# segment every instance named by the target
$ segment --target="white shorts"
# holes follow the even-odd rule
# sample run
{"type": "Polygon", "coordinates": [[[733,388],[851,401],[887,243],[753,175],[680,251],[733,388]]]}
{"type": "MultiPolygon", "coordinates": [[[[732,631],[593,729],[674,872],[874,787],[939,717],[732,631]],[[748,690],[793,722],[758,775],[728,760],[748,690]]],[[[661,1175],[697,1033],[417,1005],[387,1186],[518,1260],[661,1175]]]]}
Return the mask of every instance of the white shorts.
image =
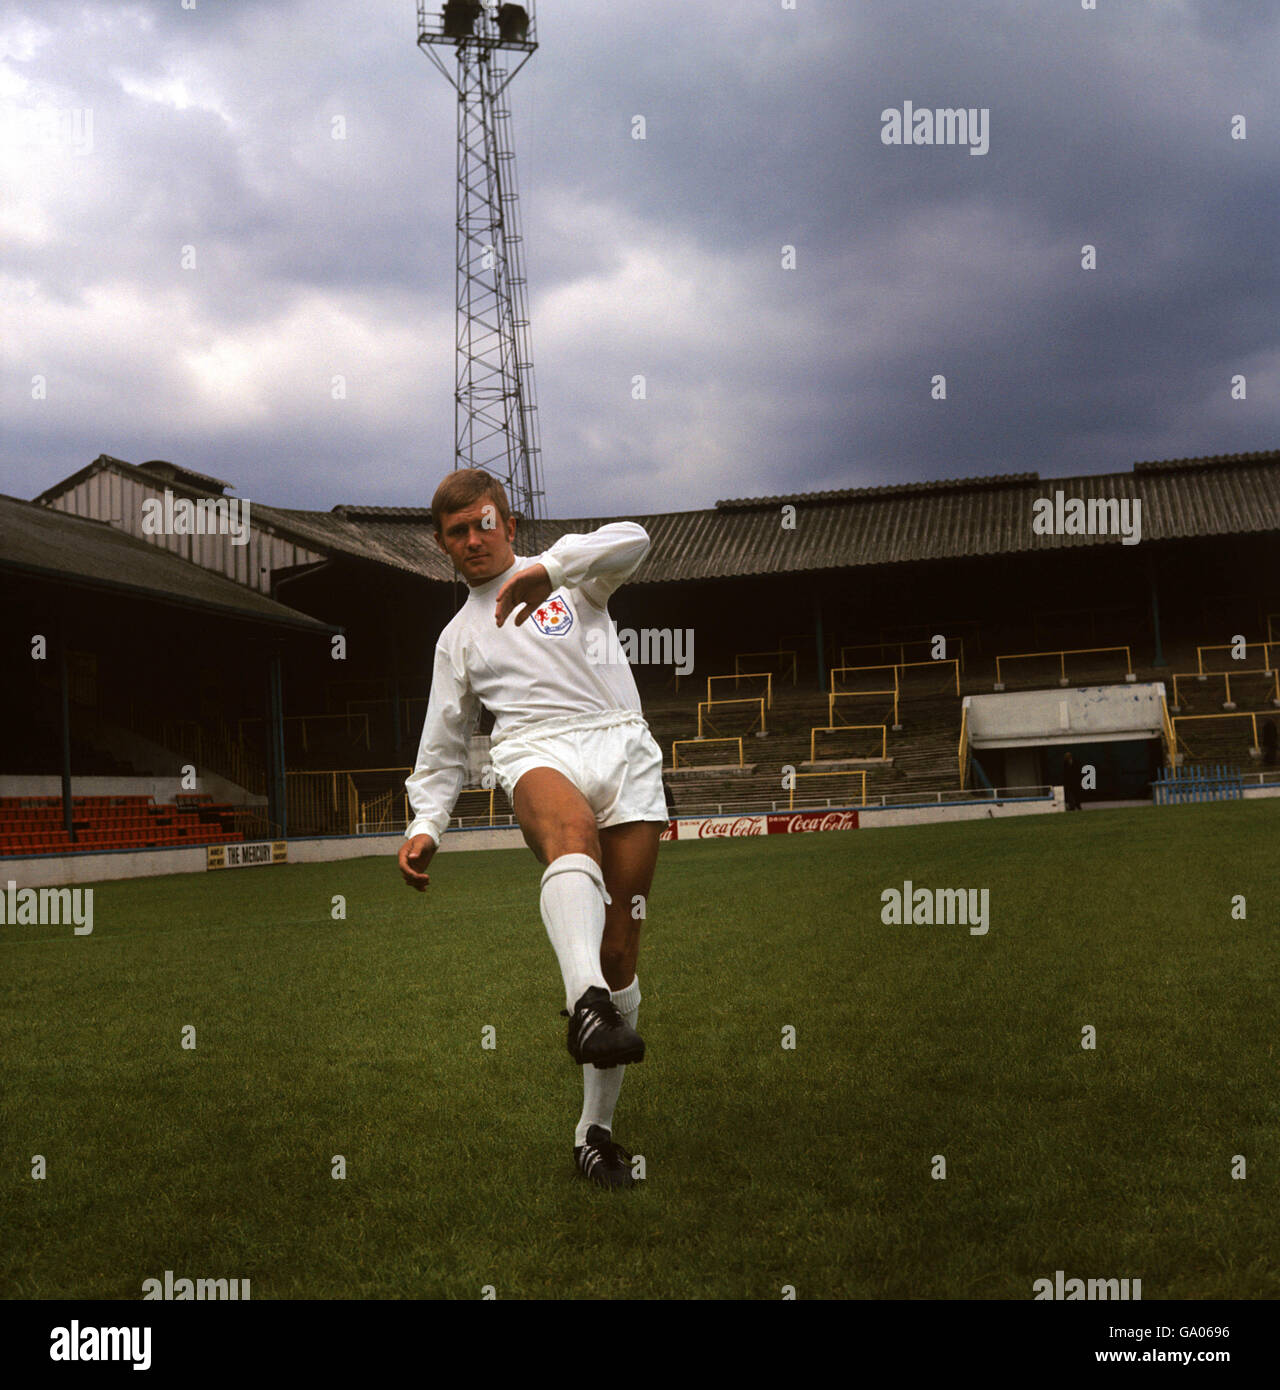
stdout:
{"type": "Polygon", "coordinates": [[[549,767],[561,773],[580,790],[596,816],[598,829],[640,820],[667,823],[669,819],[662,777],[662,754],[642,715],[631,710],[547,720],[491,745],[490,760],[499,783],[510,801],[520,777],[535,767],[549,767]]]}

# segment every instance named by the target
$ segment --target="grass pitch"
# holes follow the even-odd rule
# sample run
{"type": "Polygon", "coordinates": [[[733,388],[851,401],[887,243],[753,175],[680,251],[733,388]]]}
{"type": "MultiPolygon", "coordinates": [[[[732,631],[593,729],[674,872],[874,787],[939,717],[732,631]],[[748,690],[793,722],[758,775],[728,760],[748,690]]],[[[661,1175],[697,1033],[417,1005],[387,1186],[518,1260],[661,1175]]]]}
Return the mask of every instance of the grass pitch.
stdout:
{"type": "Polygon", "coordinates": [[[582,1082],[565,1049],[558,969],[537,913],[539,867],[526,850],[440,856],[425,896],[405,889],[390,858],[99,884],[91,937],[60,927],[0,927],[3,1095],[0,1293],[9,1298],[138,1298],[148,1277],[250,1279],[252,1298],[481,1298],[707,1298],[819,1298],[1030,1299],[1035,1278],[1141,1278],[1143,1299],[1280,1298],[1277,1041],[1280,802],[1257,801],[663,846],[639,964],[647,1062],[628,1071],[614,1127],[619,1140],[646,1160],[647,1180],[629,1193],[600,1192],[573,1175],[570,1153],[582,1082]],[[908,880],[923,888],[989,888],[991,927],[883,925],[880,894],[908,880]],[[333,895],[345,897],[347,920],[332,919],[333,895]]]}

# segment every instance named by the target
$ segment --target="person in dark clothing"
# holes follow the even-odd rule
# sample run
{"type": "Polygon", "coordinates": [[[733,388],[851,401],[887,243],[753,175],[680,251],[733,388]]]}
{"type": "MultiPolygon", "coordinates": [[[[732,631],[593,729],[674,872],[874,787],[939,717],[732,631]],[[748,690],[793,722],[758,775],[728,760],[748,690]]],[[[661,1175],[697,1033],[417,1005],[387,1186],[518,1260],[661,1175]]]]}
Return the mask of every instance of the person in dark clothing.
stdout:
{"type": "Polygon", "coordinates": [[[1277,753],[1278,735],[1274,719],[1269,719],[1264,723],[1261,739],[1261,744],[1264,751],[1264,766],[1273,767],[1277,764],[1277,753]]]}
{"type": "Polygon", "coordinates": [[[1081,809],[1081,776],[1080,771],[1075,762],[1072,754],[1069,750],[1064,756],[1063,767],[1063,778],[1066,807],[1068,811],[1081,809]]]}

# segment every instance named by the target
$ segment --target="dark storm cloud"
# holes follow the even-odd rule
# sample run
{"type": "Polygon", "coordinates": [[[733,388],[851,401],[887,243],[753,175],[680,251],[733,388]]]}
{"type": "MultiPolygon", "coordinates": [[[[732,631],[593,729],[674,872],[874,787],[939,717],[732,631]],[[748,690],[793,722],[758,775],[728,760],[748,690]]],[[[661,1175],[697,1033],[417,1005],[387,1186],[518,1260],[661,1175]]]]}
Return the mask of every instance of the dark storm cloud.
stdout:
{"type": "MultiPolygon", "coordinates": [[[[1276,264],[1275,17],[1203,4],[860,3],[813,0],[612,6],[561,0],[538,7],[540,50],[511,86],[549,503],[559,513],[670,510],[737,496],[1035,469],[1046,476],[1124,468],[1134,459],[1274,447],[1277,442],[1276,264]],[[882,109],[913,105],[989,109],[989,152],[882,144],[882,109]],[[1235,372],[1248,375],[1248,401],[1229,399],[1235,372]],[[1248,140],[1229,138],[1233,114],[1248,118],[1248,140]],[[1098,270],[1079,268],[1084,243],[1097,246],[1098,270]],[[930,399],[933,375],[947,376],[947,401],[930,399]],[[796,270],[781,269],[782,246],[795,246],[796,270]]],[[[234,480],[243,493],[282,505],[418,501],[452,457],[454,136],[452,91],[414,46],[414,4],[199,3],[11,5],[3,22],[0,105],[93,108],[94,151],[6,149],[6,174],[21,191],[5,217],[4,490],[30,496],[104,450],[137,461],[157,455],[234,480]],[[49,400],[29,399],[33,374],[49,377],[49,400]],[[332,400],[333,376],[345,377],[347,400],[332,400]]]]}

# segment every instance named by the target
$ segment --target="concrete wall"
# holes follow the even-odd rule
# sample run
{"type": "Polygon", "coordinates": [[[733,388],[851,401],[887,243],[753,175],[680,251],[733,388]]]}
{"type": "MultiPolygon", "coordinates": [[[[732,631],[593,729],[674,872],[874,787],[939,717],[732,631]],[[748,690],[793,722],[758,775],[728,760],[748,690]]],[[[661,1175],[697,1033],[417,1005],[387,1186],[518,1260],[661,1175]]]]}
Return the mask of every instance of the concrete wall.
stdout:
{"type": "Polygon", "coordinates": [[[13,880],[19,888],[68,885],[151,877],[169,874],[205,872],[207,861],[205,847],[87,853],[63,857],[45,855],[26,858],[0,858],[0,885],[13,880]]]}
{"type": "MultiPolygon", "coordinates": [[[[207,871],[206,846],[199,847],[82,853],[64,857],[46,855],[0,859],[0,886],[12,880],[20,887],[57,886],[207,871]]],[[[399,873],[393,862],[403,840],[403,834],[332,837],[290,840],[288,846],[288,863],[321,863],[386,855],[389,873],[399,873]]],[[[484,828],[447,831],[438,853],[472,850],[523,848],[524,840],[518,828],[484,828]]],[[[218,870],[229,873],[269,872],[269,865],[258,868],[218,870]]]]}
{"type": "Polygon", "coordinates": [[[1014,692],[966,697],[969,741],[974,748],[1048,744],[1161,737],[1162,726],[1160,698],[1165,688],[1161,682],[1014,692]]]}
{"type": "Polygon", "coordinates": [[[1064,792],[1062,786],[1054,786],[1052,799],[1047,798],[1024,802],[1001,802],[971,803],[951,806],[933,805],[915,807],[859,808],[859,829],[892,828],[900,826],[1036,815],[1065,811],[1064,792]]]}
{"type": "MultiPolygon", "coordinates": [[[[293,840],[289,841],[289,863],[318,862],[385,855],[391,860],[395,858],[404,839],[402,834],[293,840]]],[[[496,827],[447,831],[441,843],[438,854],[460,851],[524,848],[523,835],[518,828],[496,827]]]]}

